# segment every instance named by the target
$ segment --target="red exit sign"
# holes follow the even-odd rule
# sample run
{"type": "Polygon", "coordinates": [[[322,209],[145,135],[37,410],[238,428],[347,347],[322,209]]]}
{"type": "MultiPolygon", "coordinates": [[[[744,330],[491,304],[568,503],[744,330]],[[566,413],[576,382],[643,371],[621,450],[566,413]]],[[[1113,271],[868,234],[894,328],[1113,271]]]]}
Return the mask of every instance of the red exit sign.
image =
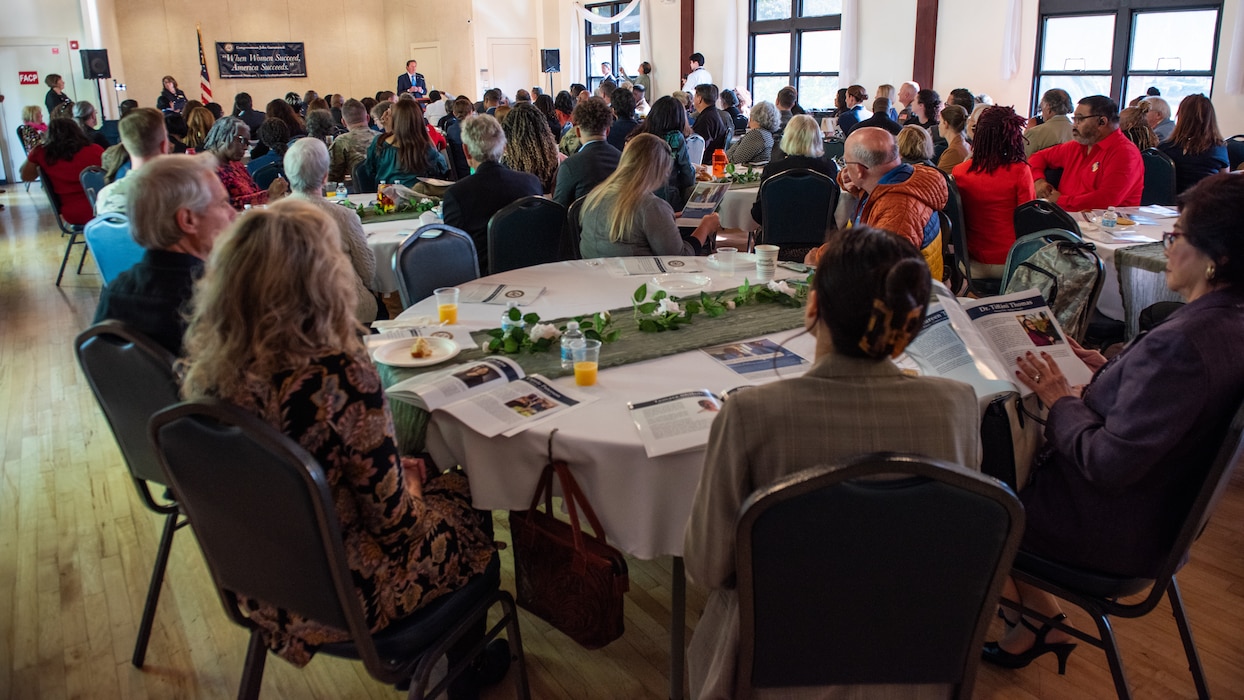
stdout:
{"type": "Polygon", "coordinates": [[[19,71],[19,85],[38,85],[39,83],[38,73],[34,71],[19,71]]]}

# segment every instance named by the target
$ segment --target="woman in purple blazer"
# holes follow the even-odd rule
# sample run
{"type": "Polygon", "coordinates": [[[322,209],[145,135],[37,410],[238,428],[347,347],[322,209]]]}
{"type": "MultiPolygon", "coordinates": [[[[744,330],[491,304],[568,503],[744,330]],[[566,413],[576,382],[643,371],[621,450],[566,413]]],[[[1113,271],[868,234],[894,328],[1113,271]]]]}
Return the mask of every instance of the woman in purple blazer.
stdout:
{"type": "MultiPolygon", "coordinates": [[[[1021,548],[1042,557],[1116,576],[1152,578],[1167,556],[1244,394],[1244,366],[1237,358],[1244,341],[1244,223],[1244,177],[1214,174],[1180,196],[1181,212],[1170,233],[1165,234],[1167,286],[1189,302],[1159,326],[1140,336],[1108,363],[1099,353],[1073,348],[1096,375],[1082,391],[1072,388],[1046,352],[1020,357],[1018,378],[1050,408],[1045,433],[1047,444],[1034,461],[1031,481],[1021,493],[1028,519],[1021,548]]],[[[1060,658],[1060,673],[1072,648],[1067,634],[1023,620],[998,642],[986,644],[984,660],[1009,668],[1021,668],[1043,653],[1052,652],[1060,658]]],[[[1021,584],[1004,595],[1054,619],[1062,614],[1054,597],[1021,584]]]]}

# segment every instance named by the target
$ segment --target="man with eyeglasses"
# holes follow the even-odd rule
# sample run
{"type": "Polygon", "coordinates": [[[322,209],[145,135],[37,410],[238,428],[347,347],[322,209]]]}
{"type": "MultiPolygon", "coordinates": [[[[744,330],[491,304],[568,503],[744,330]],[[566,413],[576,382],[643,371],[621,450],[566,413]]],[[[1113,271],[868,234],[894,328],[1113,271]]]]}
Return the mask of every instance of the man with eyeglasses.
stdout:
{"type": "Polygon", "coordinates": [[[1109,97],[1097,95],[1080,99],[1072,119],[1072,141],[1036,152],[1031,158],[1030,163],[1037,197],[1057,204],[1067,211],[1081,211],[1091,209],[1103,209],[1113,206],[1140,206],[1143,188],[1144,168],[1140,152],[1120,131],[1118,105],[1109,97]],[[1063,171],[1057,190],[1045,178],[1045,170],[1060,167],[1063,171]]]}

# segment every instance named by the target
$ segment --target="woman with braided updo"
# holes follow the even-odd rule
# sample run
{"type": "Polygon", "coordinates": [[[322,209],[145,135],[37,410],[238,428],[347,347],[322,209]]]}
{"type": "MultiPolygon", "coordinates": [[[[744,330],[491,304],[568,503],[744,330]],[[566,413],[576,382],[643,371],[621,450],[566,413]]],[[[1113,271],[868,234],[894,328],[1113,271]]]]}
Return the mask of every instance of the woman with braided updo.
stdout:
{"type": "Polygon", "coordinates": [[[1009,251],[1016,239],[1013,221],[1015,207],[1036,198],[1032,176],[1026,161],[1024,132],[1025,120],[1010,107],[994,106],[982,111],[976,124],[971,157],[955,166],[952,173],[960,194],[968,249],[974,278],[1001,278],[1009,251]]]}
{"type": "Polygon", "coordinates": [[[893,362],[922,328],[931,292],[930,272],[920,252],[909,242],[889,232],[862,226],[833,233],[819,262],[805,312],[805,328],[816,337],[815,362],[806,375],[748,389],[731,396],[715,418],[708,443],[705,463],[687,530],[684,551],[687,574],[711,591],[689,648],[689,663],[692,697],[735,697],[739,614],[735,580],[735,523],[743,502],[750,494],[800,470],[878,451],[910,452],[979,469],[979,413],[974,392],[968,385],[942,378],[906,376],[893,362]]]}
{"type": "Polygon", "coordinates": [[[516,103],[501,122],[506,138],[506,143],[501,163],[516,171],[530,173],[538,178],[546,195],[554,191],[557,172],[560,163],[556,143],[553,139],[546,117],[531,103],[516,103]]]}

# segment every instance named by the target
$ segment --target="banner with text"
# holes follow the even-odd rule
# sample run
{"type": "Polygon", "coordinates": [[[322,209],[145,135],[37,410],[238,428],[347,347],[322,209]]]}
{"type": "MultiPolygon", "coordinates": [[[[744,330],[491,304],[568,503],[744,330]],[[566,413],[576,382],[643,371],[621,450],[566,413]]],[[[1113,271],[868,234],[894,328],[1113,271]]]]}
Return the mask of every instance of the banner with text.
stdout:
{"type": "Polygon", "coordinates": [[[216,42],[216,49],[220,78],[276,78],[307,77],[304,44],[300,42],[276,42],[248,43],[216,42]]]}

